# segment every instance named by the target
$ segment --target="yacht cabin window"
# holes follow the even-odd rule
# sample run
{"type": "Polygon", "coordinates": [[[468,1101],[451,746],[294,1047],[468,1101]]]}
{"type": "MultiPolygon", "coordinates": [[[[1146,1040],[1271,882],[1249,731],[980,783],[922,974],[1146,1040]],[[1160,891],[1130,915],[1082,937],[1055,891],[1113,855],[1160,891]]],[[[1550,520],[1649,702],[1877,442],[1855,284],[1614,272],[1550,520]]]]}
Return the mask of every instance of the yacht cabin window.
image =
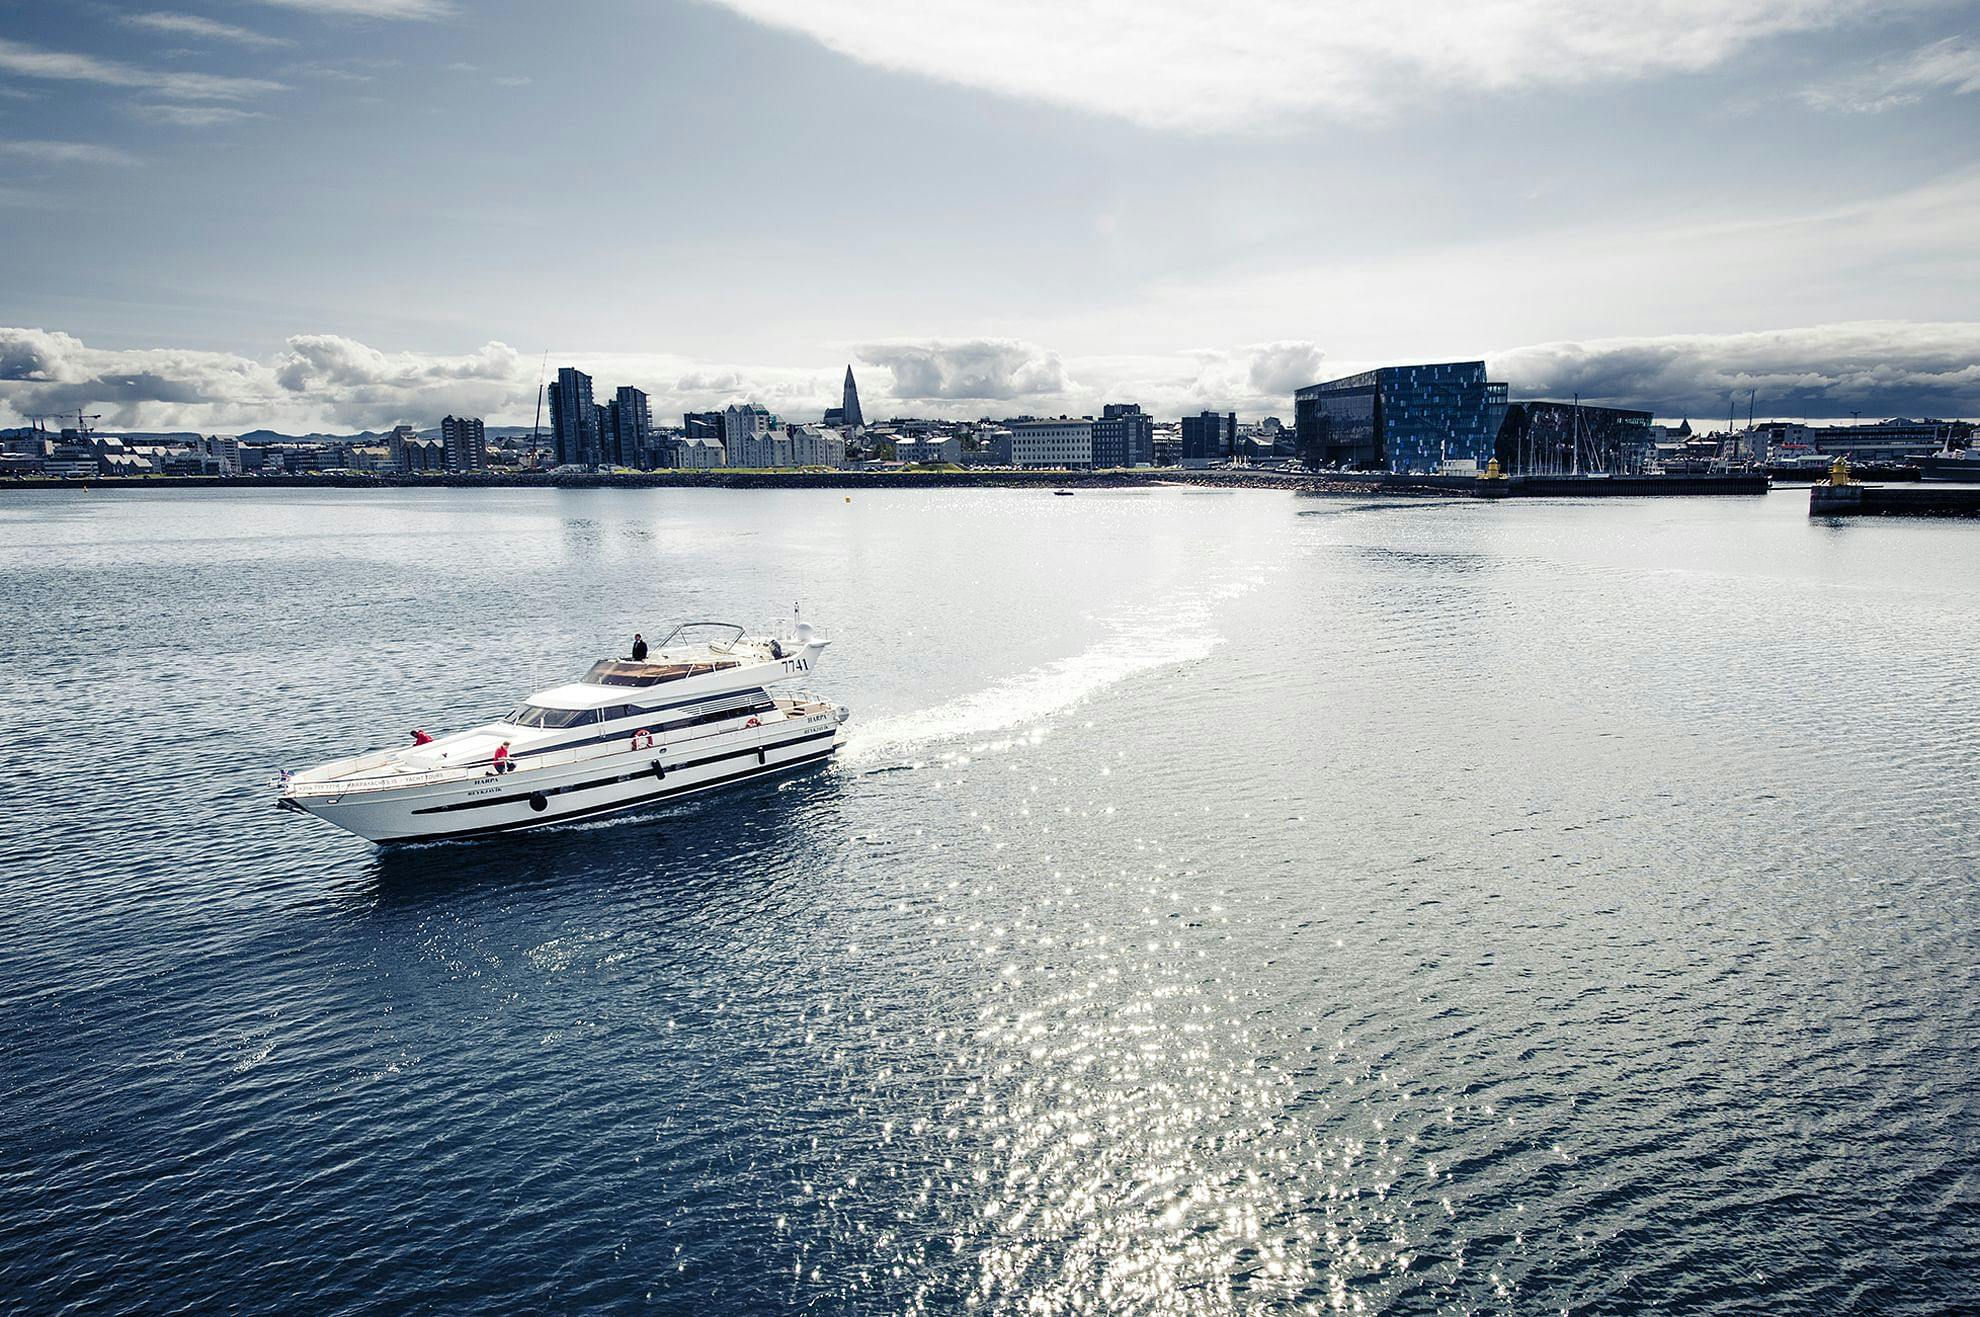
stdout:
{"type": "Polygon", "coordinates": [[[595,723],[598,719],[598,711],[594,709],[576,710],[552,708],[525,704],[512,711],[503,721],[528,729],[565,729],[595,723]]]}

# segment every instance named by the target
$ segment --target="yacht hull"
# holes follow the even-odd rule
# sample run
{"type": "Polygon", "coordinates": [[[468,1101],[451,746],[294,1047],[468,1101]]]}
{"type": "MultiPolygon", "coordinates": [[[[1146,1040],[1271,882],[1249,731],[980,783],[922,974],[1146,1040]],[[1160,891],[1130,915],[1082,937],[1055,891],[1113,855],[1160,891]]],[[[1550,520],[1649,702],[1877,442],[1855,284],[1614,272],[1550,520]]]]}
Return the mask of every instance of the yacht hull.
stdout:
{"type": "Polygon", "coordinates": [[[746,731],[705,738],[706,744],[660,749],[626,750],[552,768],[533,768],[405,789],[294,797],[288,804],[380,845],[471,838],[597,818],[823,761],[834,753],[841,739],[837,717],[828,711],[774,721],[746,731]]]}

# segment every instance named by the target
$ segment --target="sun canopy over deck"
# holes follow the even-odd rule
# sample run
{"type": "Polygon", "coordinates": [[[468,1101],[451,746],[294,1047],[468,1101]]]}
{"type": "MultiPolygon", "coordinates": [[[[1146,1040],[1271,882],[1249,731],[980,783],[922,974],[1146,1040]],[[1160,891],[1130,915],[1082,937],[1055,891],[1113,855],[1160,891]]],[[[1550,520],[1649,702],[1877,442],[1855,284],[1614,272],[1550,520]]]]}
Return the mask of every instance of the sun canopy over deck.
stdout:
{"type": "Polygon", "coordinates": [[[596,662],[582,679],[582,684],[603,686],[644,687],[741,666],[741,660],[732,658],[690,660],[670,660],[637,662],[629,660],[607,659],[596,662]]]}

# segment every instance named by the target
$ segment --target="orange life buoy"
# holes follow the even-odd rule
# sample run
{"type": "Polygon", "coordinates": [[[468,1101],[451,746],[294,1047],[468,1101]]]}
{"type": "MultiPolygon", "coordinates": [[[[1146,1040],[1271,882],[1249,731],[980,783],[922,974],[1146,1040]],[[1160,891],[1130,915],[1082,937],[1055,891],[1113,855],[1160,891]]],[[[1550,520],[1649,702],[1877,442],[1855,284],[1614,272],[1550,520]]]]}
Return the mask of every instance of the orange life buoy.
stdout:
{"type": "Polygon", "coordinates": [[[651,748],[654,738],[649,730],[642,728],[634,732],[632,738],[632,749],[636,751],[651,748]]]}
{"type": "Polygon", "coordinates": [[[753,716],[746,722],[746,727],[751,728],[759,727],[761,724],[759,719],[753,716]]]}

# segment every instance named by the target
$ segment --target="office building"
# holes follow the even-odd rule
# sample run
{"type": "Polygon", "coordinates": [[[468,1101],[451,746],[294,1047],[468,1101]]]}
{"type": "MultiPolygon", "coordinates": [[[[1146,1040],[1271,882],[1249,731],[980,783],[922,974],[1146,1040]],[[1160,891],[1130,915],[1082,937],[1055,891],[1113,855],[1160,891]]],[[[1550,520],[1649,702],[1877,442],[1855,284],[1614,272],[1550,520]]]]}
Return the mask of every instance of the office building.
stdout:
{"type": "Polygon", "coordinates": [[[1799,454],[1841,455],[1855,461],[1893,461],[1943,450],[1954,435],[1954,426],[1947,421],[1898,419],[1847,425],[1813,425],[1785,422],[1764,422],[1753,428],[1760,450],[1787,457],[1799,454]]]}
{"type": "Polygon", "coordinates": [[[1185,465],[1209,464],[1230,459],[1235,452],[1237,436],[1236,413],[1217,413],[1206,411],[1196,416],[1184,416],[1181,421],[1181,462],[1185,465]]]}
{"type": "Polygon", "coordinates": [[[724,430],[724,415],[719,411],[683,413],[683,437],[689,439],[709,439],[721,441],[724,430]]]}
{"type": "Polygon", "coordinates": [[[1089,419],[1058,418],[1047,420],[1023,419],[1004,422],[1010,436],[1010,454],[1006,464],[1020,467],[1043,468],[1087,468],[1093,466],[1093,422],[1089,419]]]}
{"type": "Polygon", "coordinates": [[[450,415],[442,419],[441,440],[445,455],[445,468],[451,472],[461,473],[485,471],[488,466],[484,422],[479,418],[457,417],[450,415]]]}
{"type": "Polygon", "coordinates": [[[1487,381],[1482,361],[1387,367],[1302,388],[1295,393],[1295,428],[1299,455],[1308,465],[1405,473],[1433,473],[1450,463],[1486,463],[1493,456],[1507,404],[1507,385],[1487,381]]]}
{"type": "Polygon", "coordinates": [[[1524,400],[1508,404],[1493,451],[1505,473],[1557,474],[1576,473],[1641,474],[1654,454],[1651,412],[1569,402],[1524,400]]]}
{"type": "Polygon", "coordinates": [[[593,400],[593,382],[590,376],[573,368],[563,367],[549,387],[553,443],[556,465],[599,465],[601,444],[598,421],[598,409],[593,400]]]}
{"type": "Polygon", "coordinates": [[[1137,404],[1106,404],[1101,418],[1093,422],[1093,465],[1098,468],[1125,467],[1148,464],[1154,461],[1154,420],[1137,404]]]}

